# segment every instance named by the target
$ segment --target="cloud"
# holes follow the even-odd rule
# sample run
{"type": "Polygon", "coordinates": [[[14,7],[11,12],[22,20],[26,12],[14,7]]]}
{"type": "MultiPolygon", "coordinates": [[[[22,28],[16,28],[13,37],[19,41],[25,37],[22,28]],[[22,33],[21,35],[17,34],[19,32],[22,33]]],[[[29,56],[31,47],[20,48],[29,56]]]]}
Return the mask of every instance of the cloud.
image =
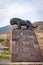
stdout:
{"type": "Polygon", "coordinates": [[[33,0],[32,4],[33,4],[34,7],[38,10],[43,10],[43,0],[33,0]]]}
{"type": "Polygon", "coordinates": [[[7,25],[9,24],[9,22],[12,17],[18,17],[19,18],[31,20],[33,22],[37,20],[43,20],[43,14],[42,16],[43,10],[43,0],[0,0],[0,27],[4,25],[7,25]],[[1,23],[5,22],[4,23],[4,24],[1,23]],[[6,23],[7,21],[7,24],[6,23]]]}

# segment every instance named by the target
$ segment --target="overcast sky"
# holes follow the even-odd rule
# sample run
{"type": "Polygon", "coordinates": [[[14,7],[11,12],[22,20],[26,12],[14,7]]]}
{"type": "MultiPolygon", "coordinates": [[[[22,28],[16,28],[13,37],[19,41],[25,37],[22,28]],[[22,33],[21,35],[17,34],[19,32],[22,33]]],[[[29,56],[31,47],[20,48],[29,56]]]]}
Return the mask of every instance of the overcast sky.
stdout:
{"type": "Polygon", "coordinates": [[[0,0],[0,27],[2,27],[10,24],[10,19],[15,17],[16,18],[20,18],[26,20],[30,20],[32,23],[36,21],[43,21],[43,0],[0,0]]]}

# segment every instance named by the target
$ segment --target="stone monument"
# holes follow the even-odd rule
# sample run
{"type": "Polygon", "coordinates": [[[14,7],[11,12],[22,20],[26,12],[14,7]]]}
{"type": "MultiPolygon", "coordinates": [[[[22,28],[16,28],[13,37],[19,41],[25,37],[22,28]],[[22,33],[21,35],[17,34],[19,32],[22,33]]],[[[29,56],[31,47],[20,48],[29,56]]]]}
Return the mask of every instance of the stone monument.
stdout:
{"type": "MultiPolygon", "coordinates": [[[[33,28],[35,28],[31,23],[30,21],[26,20],[27,21],[23,20],[22,20],[18,18],[13,18],[12,20],[11,18],[10,24],[13,25],[17,25],[16,28],[13,28],[12,33],[12,52],[11,61],[14,62],[42,62],[43,61],[42,58],[41,51],[38,44],[35,34],[35,31],[34,33],[33,28]]],[[[36,27],[37,27],[37,26],[36,25],[36,27]]]]}

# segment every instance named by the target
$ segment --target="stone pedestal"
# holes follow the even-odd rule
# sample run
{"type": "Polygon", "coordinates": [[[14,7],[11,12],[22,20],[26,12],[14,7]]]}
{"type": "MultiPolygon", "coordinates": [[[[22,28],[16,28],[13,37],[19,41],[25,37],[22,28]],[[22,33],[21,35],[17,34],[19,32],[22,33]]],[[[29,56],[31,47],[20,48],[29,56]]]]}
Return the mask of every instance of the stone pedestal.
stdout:
{"type": "Polygon", "coordinates": [[[39,62],[43,61],[42,58],[41,52],[36,38],[34,31],[28,30],[13,30],[12,33],[12,52],[11,61],[14,62],[39,62]]]}

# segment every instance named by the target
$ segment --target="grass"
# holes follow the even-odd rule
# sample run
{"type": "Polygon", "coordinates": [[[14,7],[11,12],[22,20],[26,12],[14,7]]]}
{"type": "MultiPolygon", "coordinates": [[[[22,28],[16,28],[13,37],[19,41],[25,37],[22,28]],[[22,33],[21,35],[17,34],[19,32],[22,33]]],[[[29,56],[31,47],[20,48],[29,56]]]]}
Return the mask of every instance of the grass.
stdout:
{"type": "Polygon", "coordinates": [[[9,53],[9,49],[10,48],[6,47],[2,49],[3,51],[3,52],[0,56],[0,60],[5,60],[10,59],[9,53]]]}
{"type": "Polygon", "coordinates": [[[3,52],[0,56],[0,59],[6,59],[4,60],[9,59],[10,59],[9,53],[8,50],[7,51],[5,47],[3,50],[3,52]]]}
{"type": "Polygon", "coordinates": [[[8,52],[9,48],[5,47],[4,49],[3,47],[3,50],[7,50],[8,52]]]}
{"type": "Polygon", "coordinates": [[[36,34],[36,37],[39,43],[43,43],[43,38],[39,38],[40,35],[38,33],[34,33],[36,34]]]}
{"type": "Polygon", "coordinates": [[[2,60],[6,59],[4,60],[10,59],[10,56],[8,55],[0,55],[0,60],[4,59],[2,60]]]}
{"type": "Polygon", "coordinates": [[[9,54],[10,48],[5,46],[6,44],[6,40],[4,40],[0,39],[0,41],[4,47],[2,50],[3,50],[3,52],[0,56],[0,60],[5,60],[10,59],[10,55],[9,54]]]}
{"type": "Polygon", "coordinates": [[[38,39],[39,43],[43,43],[43,39],[38,39]]]}
{"type": "MultiPolygon", "coordinates": [[[[43,37],[39,37],[41,36],[37,33],[35,33],[36,35],[36,37],[38,41],[38,43],[40,47],[42,54],[43,57],[43,37]]],[[[42,35],[43,35],[43,34],[42,33],[42,35]]]]}

